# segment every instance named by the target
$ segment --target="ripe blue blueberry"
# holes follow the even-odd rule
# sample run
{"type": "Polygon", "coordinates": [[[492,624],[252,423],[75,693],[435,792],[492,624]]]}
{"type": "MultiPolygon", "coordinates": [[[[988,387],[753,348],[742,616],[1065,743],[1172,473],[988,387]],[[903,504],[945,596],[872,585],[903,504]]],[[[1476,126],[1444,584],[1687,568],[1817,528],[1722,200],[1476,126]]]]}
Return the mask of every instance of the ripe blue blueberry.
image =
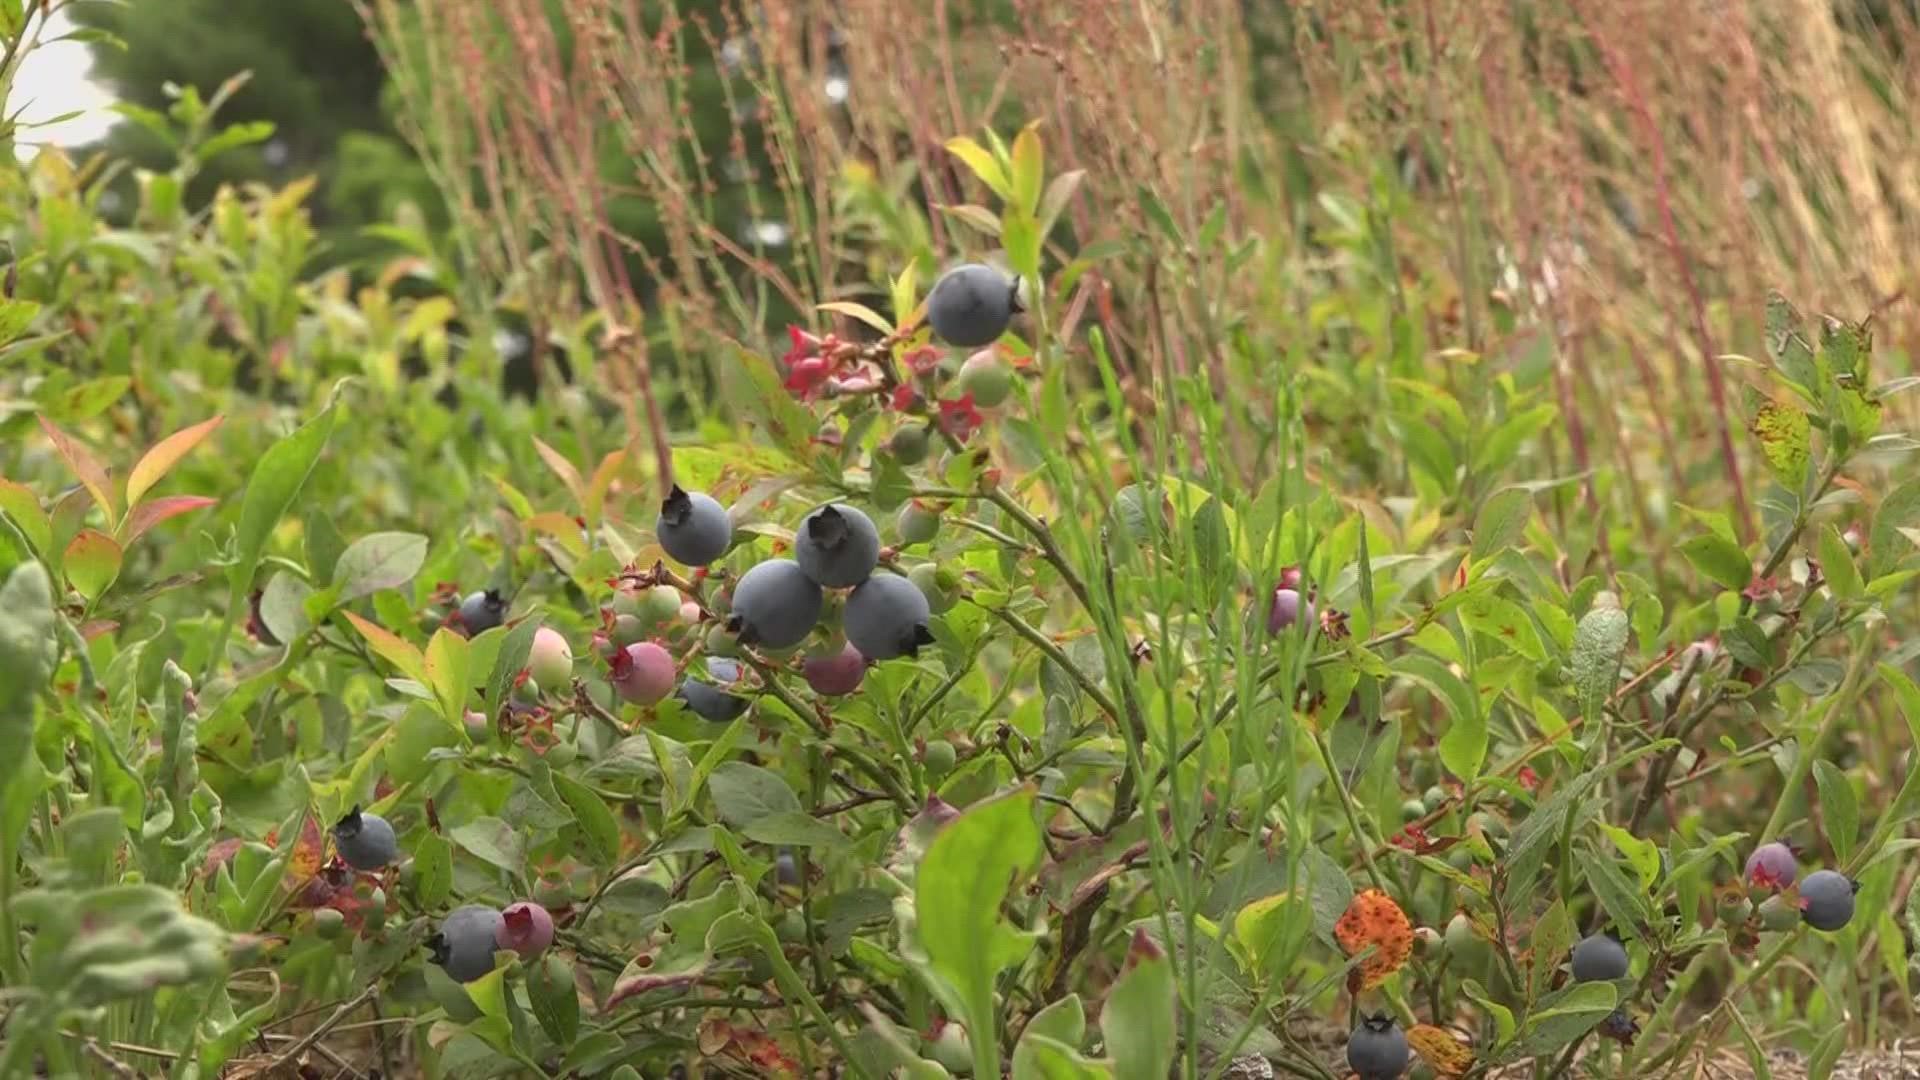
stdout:
{"type": "MultiPolygon", "coordinates": [[[[727,692],[714,685],[688,675],[681,683],[677,692],[680,699],[694,715],[713,722],[729,722],[743,713],[748,705],[747,699],[727,692]]],[[[731,659],[710,658],[706,662],[707,671],[717,683],[724,685],[735,683],[740,677],[740,665],[731,659]]]]}
{"type": "Polygon", "coordinates": [[[473,982],[493,970],[498,938],[504,925],[504,918],[498,910],[481,905],[467,905],[455,909],[443,919],[439,928],[426,942],[431,960],[442,967],[449,977],[461,983],[473,982]]]}
{"type": "Polygon", "coordinates": [[[880,542],[876,526],[864,512],[843,504],[831,504],[817,509],[804,518],[795,534],[794,559],[805,573],[820,586],[828,588],[847,588],[859,585],[871,575],[878,561],[880,542]]]}
{"type": "Polygon", "coordinates": [[[1623,944],[1614,937],[1604,934],[1594,934],[1581,940],[1572,951],[1572,973],[1576,981],[1612,981],[1625,977],[1629,970],[1629,957],[1623,944]]]}
{"type": "Polygon", "coordinates": [[[352,868],[362,871],[378,870],[394,862],[399,854],[394,829],[384,818],[355,806],[333,826],[331,830],[339,856],[352,868]]]}
{"type": "Polygon", "coordinates": [[[1839,873],[1829,870],[1820,870],[1809,874],[1799,886],[1801,913],[1805,922],[1814,929],[1828,932],[1840,930],[1850,922],[1855,910],[1857,884],[1839,873]]]}
{"type": "Polygon", "coordinates": [[[1775,841],[1756,848],[1745,864],[1745,875],[1748,883],[1753,886],[1776,890],[1785,889],[1793,884],[1797,876],[1797,861],[1793,852],[1785,843],[1775,841]]]}
{"type": "Polygon", "coordinates": [[[874,575],[849,594],[844,612],[845,630],[848,642],[866,658],[876,661],[917,655],[918,649],[934,641],[927,624],[931,616],[929,603],[919,587],[907,578],[888,573],[874,575]]]}
{"type": "Polygon", "coordinates": [[[781,884],[796,886],[802,883],[800,871],[797,861],[791,852],[782,850],[777,854],[775,862],[777,879],[781,884]]]}
{"type": "Polygon", "coordinates": [[[663,502],[655,527],[656,538],[668,555],[685,565],[702,566],[709,564],[725,553],[732,541],[732,523],[724,507],[705,493],[689,493],[675,485],[663,502]]]}
{"type": "Polygon", "coordinates": [[[975,348],[993,343],[1006,331],[1017,308],[1018,281],[992,267],[980,264],[964,264],[949,271],[936,282],[926,301],[926,316],[935,333],[949,345],[966,348],[975,348]]]}
{"type": "Polygon", "coordinates": [[[732,607],[725,626],[744,644],[776,650],[791,648],[800,644],[819,620],[823,601],[820,587],[794,560],[772,559],[757,564],[742,575],[734,587],[732,607]]]}
{"type": "Polygon", "coordinates": [[[1363,1020],[1351,1033],[1347,1046],[1347,1060],[1350,1067],[1364,1080],[1390,1080],[1401,1075],[1410,1061],[1410,1049],[1405,1033],[1392,1018],[1384,1014],[1376,1014],[1363,1020]]]}
{"type": "Polygon", "coordinates": [[[460,624],[471,637],[502,624],[507,608],[507,602],[498,590],[490,589],[471,593],[463,599],[458,610],[460,624]]]}

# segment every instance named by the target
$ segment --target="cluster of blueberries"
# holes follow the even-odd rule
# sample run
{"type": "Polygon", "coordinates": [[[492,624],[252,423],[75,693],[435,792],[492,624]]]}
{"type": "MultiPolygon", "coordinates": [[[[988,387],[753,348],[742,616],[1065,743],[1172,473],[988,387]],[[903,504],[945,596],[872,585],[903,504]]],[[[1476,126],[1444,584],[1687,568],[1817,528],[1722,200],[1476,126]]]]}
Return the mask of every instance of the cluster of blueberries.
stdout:
{"type": "MultiPolygon", "coordinates": [[[[546,908],[535,901],[518,901],[501,910],[482,905],[464,905],[449,913],[426,943],[431,960],[458,982],[471,982],[493,970],[496,951],[512,951],[527,959],[538,956],[550,946],[554,938],[554,921],[546,908]]],[[[372,873],[398,863],[400,854],[395,831],[385,818],[355,806],[330,829],[337,855],[353,870],[372,873]]]]}
{"type": "MultiPolygon", "coordinates": [[[[1794,890],[1799,868],[1794,851],[1787,844],[1777,841],[1761,845],[1748,857],[1744,872],[1747,885],[1771,890],[1773,894],[1760,908],[1764,928],[1776,931],[1791,929],[1797,919],[1817,930],[1831,932],[1844,928],[1853,918],[1858,884],[1837,871],[1819,870],[1805,876],[1794,890]]],[[[1348,1065],[1364,1080],[1392,1080],[1402,1075],[1411,1058],[1407,1036],[1389,1015],[1377,1014],[1364,1018],[1351,1034],[1347,1046],[1348,1065]]],[[[1571,952],[1571,973],[1576,982],[1615,981],[1628,977],[1630,966],[1629,954],[1620,940],[1609,933],[1597,933],[1581,939],[1571,952]]],[[[1609,1033],[1618,1036],[1634,1028],[1630,1017],[1618,1009],[1605,1020],[1609,1033]]],[[[1721,913],[1743,922],[1754,910],[1742,895],[1738,909],[1721,913]]]]}

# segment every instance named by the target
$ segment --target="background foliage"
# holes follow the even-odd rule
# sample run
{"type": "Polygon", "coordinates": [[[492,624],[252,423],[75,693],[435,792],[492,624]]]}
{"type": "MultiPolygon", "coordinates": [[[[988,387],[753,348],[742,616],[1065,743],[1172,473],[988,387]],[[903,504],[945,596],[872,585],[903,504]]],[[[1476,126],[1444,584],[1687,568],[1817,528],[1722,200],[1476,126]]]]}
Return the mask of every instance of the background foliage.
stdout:
{"type": "MultiPolygon", "coordinates": [[[[1644,1075],[1791,1046],[1818,1072],[1911,1026],[1916,742],[1914,341],[1913,13],[1902,5],[1581,3],[773,4],[507,0],[221,5],[72,5],[123,43],[100,48],[130,120],[104,147],[0,168],[0,224],[12,249],[0,324],[0,938],[7,1013],[0,1070],[215,1075],[301,1063],[357,1075],[806,1075],[833,1062],[857,1075],[1332,1076],[1357,1012],[1393,1014],[1435,1074],[1644,1075]],[[961,595],[921,657],[876,665],[850,698],[815,695],[787,656],[750,656],[750,713],[725,726],[613,697],[594,636],[634,580],[654,581],[653,515],[670,480],[729,503],[743,540],[712,574],[673,577],[707,611],[820,500],[848,498],[879,519],[896,569],[935,563],[961,595]],[[946,349],[923,375],[918,304],[941,271],[970,257],[1022,276],[1027,310],[1002,345],[1017,387],[971,431],[946,349]],[[556,911],[561,944],[462,988],[425,960],[420,943],[452,906],[532,896],[556,911]],[[1734,894],[1747,851],[1774,837],[1860,881],[1859,916],[1838,934],[1767,923],[1734,894]],[[797,401],[782,386],[789,325],[850,342],[885,390],[797,401]],[[356,804],[393,819],[407,862],[365,877],[333,865],[325,827],[356,804]],[[538,694],[513,686],[536,624],[572,642],[578,686],[538,694]],[[1619,984],[1569,982],[1563,960],[1577,937],[1612,928],[1635,963],[1619,984]],[[442,625],[456,596],[490,586],[512,596],[510,625],[468,638],[442,625]],[[1269,635],[1270,591],[1296,574],[1318,617],[1269,635]],[[931,544],[905,544],[889,518],[908,499],[944,510],[931,544]],[[930,460],[903,466],[890,437],[946,418],[930,460]]],[[[711,621],[667,632],[685,671],[700,669],[711,621]]],[[[0,3],[11,41],[45,11],[0,3]]]]}

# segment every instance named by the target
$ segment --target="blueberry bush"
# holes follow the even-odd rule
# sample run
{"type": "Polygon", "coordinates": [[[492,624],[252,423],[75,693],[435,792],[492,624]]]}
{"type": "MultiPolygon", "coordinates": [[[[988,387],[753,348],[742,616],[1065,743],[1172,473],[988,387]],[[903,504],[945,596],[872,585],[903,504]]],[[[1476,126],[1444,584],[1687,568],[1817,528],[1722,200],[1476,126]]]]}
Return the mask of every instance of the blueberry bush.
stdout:
{"type": "MultiPolygon", "coordinates": [[[[116,167],[47,151],[0,173],[0,225],[11,248],[0,331],[0,1075],[1083,1078],[1633,1076],[1683,1069],[1730,1048],[1764,1074],[1772,1046],[1792,1044],[1816,1071],[1912,1022],[1920,747],[1914,592],[1920,549],[1910,391],[1866,317],[1804,317],[1778,293],[1715,314],[1752,353],[1710,355],[1740,420],[1658,477],[1589,454],[1546,302],[1500,294],[1499,326],[1448,339],[1456,294],[1394,255],[1402,183],[1391,170],[1315,201],[1311,233],[1262,235],[1248,213],[1179,196],[1154,174],[1061,166],[1062,124],[994,123],[929,150],[947,199],[854,153],[793,173],[812,246],[787,260],[690,225],[675,250],[631,255],[579,219],[606,193],[597,152],[566,161],[569,128],[531,138],[520,102],[472,107],[475,130],[523,141],[484,160],[555,185],[533,218],[504,186],[445,237],[404,219],[375,231],[390,260],[315,274],[307,187],[222,189],[198,211],[181,194],[206,162],[269,133],[217,120],[222,96],[178,87],[170,111],[140,116],[177,154],[121,216],[102,206],[116,167]],[[662,282],[711,281],[699,327],[627,276],[651,268],[662,282]],[[532,353],[531,387],[502,375],[532,353]]],[[[361,8],[400,73],[444,43],[375,3],[361,8]]],[[[450,153],[446,110],[414,113],[425,158],[450,153]]],[[[740,76],[765,102],[798,107],[769,68],[740,76]]],[[[474,176],[438,170],[453,205],[474,176]]],[[[775,116],[773,143],[807,124],[775,116]]]]}

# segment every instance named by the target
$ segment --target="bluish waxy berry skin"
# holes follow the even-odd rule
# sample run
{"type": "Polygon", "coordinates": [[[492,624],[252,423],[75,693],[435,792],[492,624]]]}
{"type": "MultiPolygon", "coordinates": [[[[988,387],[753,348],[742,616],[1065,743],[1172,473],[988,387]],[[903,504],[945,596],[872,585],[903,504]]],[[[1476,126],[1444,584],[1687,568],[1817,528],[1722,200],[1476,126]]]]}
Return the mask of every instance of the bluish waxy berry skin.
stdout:
{"type": "Polygon", "coordinates": [[[782,559],[772,559],[757,564],[742,575],[734,587],[732,606],[726,625],[743,644],[777,650],[800,645],[819,620],[823,602],[821,588],[795,561],[782,559]]]}
{"type": "Polygon", "coordinates": [[[1017,280],[992,267],[980,264],[964,264],[949,271],[936,282],[926,301],[927,319],[935,334],[949,345],[974,349],[994,342],[1006,331],[1017,308],[1017,280]]]}
{"type": "Polygon", "coordinates": [[[1382,1013],[1364,1019],[1351,1033],[1347,1046],[1347,1060],[1350,1067],[1364,1080],[1390,1080],[1401,1075],[1410,1061],[1411,1053],[1405,1033],[1394,1020],[1382,1013]]]}
{"type": "Polygon", "coordinates": [[[878,561],[880,542],[877,529],[866,513],[845,504],[832,504],[816,509],[804,518],[795,534],[794,559],[809,578],[824,588],[848,588],[856,586],[871,576],[878,561]]]}
{"type": "Polygon", "coordinates": [[[1817,930],[1830,932],[1843,929],[1851,920],[1855,912],[1857,884],[1838,872],[1821,869],[1810,874],[1800,884],[1799,891],[1802,917],[1807,924],[1817,930]]]}
{"type": "Polygon", "coordinates": [[[676,485],[663,502],[655,527],[656,539],[669,556],[687,566],[706,566],[726,552],[732,541],[732,524],[725,508],[705,493],[685,491],[676,485]]]}
{"type": "MultiPolygon", "coordinates": [[[[680,699],[695,715],[712,722],[730,722],[745,711],[749,703],[745,698],[729,693],[710,683],[688,676],[681,683],[677,692],[680,699]]],[[[706,662],[707,671],[717,683],[725,685],[737,682],[740,676],[740,665],[731,659],[710,658],[706,662]]]]}
{"type": "Polygon", "coordinates": [[[1786,844],[1776,841],[1757,847],[1745,864],[1745,876],[1749,885],[1778,891],[1793,885],[1797,875],[1797,861],[1793,852],[1786,844]]]}
{"type": "Polygon", "coordinates": [[[920,648],[934,641],[927,624],[931,616],[930,605],[918,586],[908,579],[895,574],[883,573],[871,577],[848,596],[844,614],[845,631],[849,643],[866,658],[876,661],[916,655],[920,648]]]}
{"type": "Polygon", "coordinates": [[[1581,940],[1572,951],[1572,973],[1576,981],[1611,981],[1624,978],[1629,972],[1629,957],[1623,944],[1613,937],[1603,934],[1595,934],[1581,940]]]}
{"type": "Polygon", "coordinates": [[[501,912],[482,905],[465,905],[449,913],[426,943],[431,960],[442,967],[449,977],[461,983],[473,982],[493,970],[494,956],[504,920],[501,912]]]}
{"type": "Polygon", "coordinates": [[[798,886],[801,882],[801,876],[797,861],[794,855],[788,851],[781,851],[776,856],[775,862],[777,879],[781,884],[798,886]]]}
{"type": "Polygon", "coordinates": [[[507,608],[507,601],[497,590],[490,589],[471,593],[463,599],[458,610],[460,624],[471,637],[502,624],[507,608]]]}
{"type": "Polygon", "coordinates": [[[1267,621],[1269,633],[1278,634],[1303,622],[1310,625],[1318,616],[1312,601],[1303,599],[1298,591],[1290,588],[1277,588],[1273,593],[1267,621]]]}
{"type": "Polygon", "coordinates": [[[336,849],[343,861],[356,870],[372,872],[395,862],[399,854],[395,833],[390,823],[378,815],[361,811],[356,805],[333,826],[331,830],[336,849]]]}

